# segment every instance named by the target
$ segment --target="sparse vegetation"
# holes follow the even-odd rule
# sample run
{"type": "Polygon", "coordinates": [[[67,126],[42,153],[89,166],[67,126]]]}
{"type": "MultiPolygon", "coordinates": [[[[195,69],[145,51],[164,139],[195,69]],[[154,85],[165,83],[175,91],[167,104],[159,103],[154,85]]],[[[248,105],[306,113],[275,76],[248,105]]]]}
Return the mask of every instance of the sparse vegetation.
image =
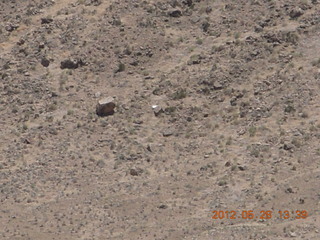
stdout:
{"type": "Polygon", "coordinates": [[[301,146],[301,141],[299,139],[295,138],[292,140],[292,143],[295,147],[300,148],[301,146]]]}
{"type": "Polygon", "coordinates": [[[290,104],[284,107],[286,108],[283,110],[287,113],[294,113],[295,111],[295,109],[293,105],[290,104]]]}
{"type": "Polygon", "coordinates": [[[118,66],[117,70],[114,72],[118,73],[116,72],[121,72],[125,71],[125,64],[123,63],[119,63],[118,66]]]}
{"type": "Polygon", "coordinates": [[[71,109],[70,108],[67,112],[67,115],[73,115],[74,113],[75,112],[71,109]]]}
{"type": "Polygon", "coordinates": [[[261,239],[294,238],[317,239],[317,231],[319,199],[317,195],[320,148],[319,92],[320,64],[319,20],[320,4],[310,0],[288,1],[280,0],[222,1],[176,0],[140,1],[105,1],[99,0],[35,1],[0,1],[0,50],[0,123],[1,127],[0,150],[0,183],[1,223],[4,231],[0,231],[0,240],[23,239],[200,239],[261,239]],[[230,209],[244,215],[250,210],[275,210],[269,219],[247,219],[230,220],[230,209]],[[283,210],[306,210],[309,214],[304,226],[292,215],[289,220],[281,218],[277,212],[283,210]],[[218,220],[206,214],[218,210],[218,220]]]}
{"type": "Polygon", "coordinates": [[[227,181],[224,179],[223,179],[219,181],[218,184],[219,186],[223,186],[227,185],[227,181]]]}
{"type": "Polygon", "coordinates": [[[320,67],[320,56],[318,59],[314,60],[311,62],[312,66],[316,67],[320,67]]]}
{"type": "Polygon", "coordinates": [[[22,130],[25,131],[29,128],[28,127],[26,123],[25,122],[22,126],[22,130]]]}
{"type": "Polygon", "coordinates": [[[256,127],[252,126],[248,129],[249,135],[250,137],[254,137],[256,133],[257,130],[256,127]]]}
{"type": "Polygon", "coordinates": [[[201,45],[203,44],[203,39],[197,38],[196,43],[196,44],[201,45]]]}
{"type": "Polygon", "coordinates": [[[187,96],[187,92],[186,89],[179,89],[172,95],[172,99],[175,100],[179,100],[184,98],[187,96]]]}
{"type": "Polygon", "coordinates": [[[232,137],[228,137],[227,142],[226,140],[226,145],[231,145],[232,143],[232,137]]]}

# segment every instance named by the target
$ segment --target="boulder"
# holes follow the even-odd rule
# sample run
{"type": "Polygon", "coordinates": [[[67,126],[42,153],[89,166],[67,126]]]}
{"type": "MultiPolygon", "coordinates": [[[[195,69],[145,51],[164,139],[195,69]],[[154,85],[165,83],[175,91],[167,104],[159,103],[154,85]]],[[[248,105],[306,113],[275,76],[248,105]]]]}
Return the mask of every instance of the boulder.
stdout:
{"type": "Polygon", "coordinates": [[[112,97],[108,97],[103,99],[102,99],[98,101],[96,108],[96,113],[97,115],[103,117],[101,116],[106,116],[114,114],[114,110],[116,105],[115,106],[114,99],[112,97]]]}
{"type": "Polygon", "coordinates": [[[63,69],[75,69],[84,65],[86,64],[80,59],[81,60],[75,59],[67,59],[62,61],[61,60],[60,68],[63,69]]]}

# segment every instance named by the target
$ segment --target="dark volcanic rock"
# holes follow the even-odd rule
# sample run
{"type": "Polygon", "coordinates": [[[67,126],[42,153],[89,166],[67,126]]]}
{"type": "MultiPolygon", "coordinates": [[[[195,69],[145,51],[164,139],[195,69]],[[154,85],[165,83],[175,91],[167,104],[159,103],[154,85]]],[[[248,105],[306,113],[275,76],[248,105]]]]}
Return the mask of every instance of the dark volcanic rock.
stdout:
{"type": "Polygon", "coordinates": [[[80,60],[70,59],[66,59],[61,62],[60,68],[63,69],[75,69],[79,67],[79,66],[83,66],[85,64],[80,60]]]}
{"type": "Polygon", "coordinates": [[[178,17],[182,16],[182,14],[181,10],[177,9],[172,9],[168,11],[168,15],[171,17],[178,17]]]}
{"type": "Polygon", "coordinates": [[[182,3],[190,7],[192,6],[193,2],[192,0],[182,0],[182,3]]]}
{"type": "Polygon", "coordinates": [[[46,58],[42,58],[41,61],[42,66],[47,67],[50,65],[50,61],[46,58]]]}
{"type": "Polygon", "coordinates": [[[54,21],[53,20],[53,19],[49,17],[44,17],[46,18],[41,18],[41,24],[48,24],[54,21]]]}

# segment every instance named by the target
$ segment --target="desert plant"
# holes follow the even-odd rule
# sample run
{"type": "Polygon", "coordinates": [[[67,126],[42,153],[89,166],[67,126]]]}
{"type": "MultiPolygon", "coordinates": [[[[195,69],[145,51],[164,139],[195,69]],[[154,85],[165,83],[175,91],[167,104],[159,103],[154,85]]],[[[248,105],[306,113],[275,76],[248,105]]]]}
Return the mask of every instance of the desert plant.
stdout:
{"type": "Polygon", "coordinates": [[[226,145],[231,145],[232,143],[232,137],[231,136],[229,137],[228,138],[226,142],[226,145]]]}
{"type": "Polygon", "coordinates": [[[292,113],[295,112],[295,109],[293,105],[289,104],[290,105],[285,106],[284,112],[288,113],[292,113]]]}
{"type": "Polygon", "coordinates": [[[187,96],[187,92],[186,89],[181,89],[177,90],[172,96],[172,99],[175,100],[177,100],[185,98],[187,96]]]}
{"type": "Polygon", "coordinates": [[[223,186],[227,185],[227,181],[224,179],[220,179],[222,180],[219,180],[218,184],[219,186],[223,186]]]}
{"type": "Polygon", "coordinates": [[[203,40],[199,38],[197,38],[196,43],[196,44],[201,45],[203,44],[203,40]]]}
{"type": "Polygon", "coordinates": [[[300,140],[296,138],[294,138],[291,142],[294,146],[298,148],[302,146],[300,145],[302,145],[300,140]]]}
{"type": "Polygon", "coordinates": [[[317,67],[319,67],[320,65],[320,58],[319,58],[315,60],[314,60],[311,62],[312,66],[317,67]]]}
{"type": "Polygon", "coordinates": [[[28,127],[26,123],[25,122],[22,126],[22,130],[25,131],[29,128],[28,127]]]}
{"type": "Polygon", "coordinates": [[[250,137],[254,137],[256,133],[256,129],[257,131],[256,127],[252,126],[248,129],[249,135],[250,137]]]}

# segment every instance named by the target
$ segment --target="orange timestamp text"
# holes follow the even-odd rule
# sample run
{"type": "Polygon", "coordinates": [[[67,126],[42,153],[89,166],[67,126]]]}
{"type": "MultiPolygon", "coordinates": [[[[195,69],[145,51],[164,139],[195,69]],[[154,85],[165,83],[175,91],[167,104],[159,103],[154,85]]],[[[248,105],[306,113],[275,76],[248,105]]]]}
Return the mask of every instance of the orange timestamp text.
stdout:
{"type": "Polygon", "coordinates": [[[212,214],[212,219],[263,219],[265,220],[274,218],[283,219],[306,219],[308,216],[308,212],[305,210],[297,210],[293,211],[285,210],[284,211],[278,210],[280,211],[263,210],[256,213],[252,210],[234,211],[235,210],[227,211],[223,211],[215,210],[217,211],[212,211],[213,215],[212,214]]]}

